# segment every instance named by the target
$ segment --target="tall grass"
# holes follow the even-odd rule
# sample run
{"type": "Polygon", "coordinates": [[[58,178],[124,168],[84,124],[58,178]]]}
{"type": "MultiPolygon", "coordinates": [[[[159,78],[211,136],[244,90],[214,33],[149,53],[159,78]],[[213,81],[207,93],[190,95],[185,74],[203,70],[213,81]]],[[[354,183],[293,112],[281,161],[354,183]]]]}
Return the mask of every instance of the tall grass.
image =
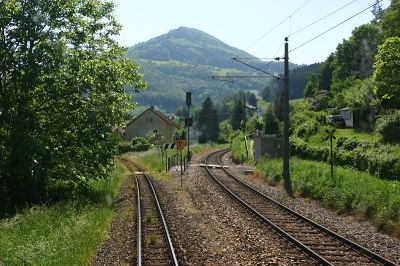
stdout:
{"type": "MultiPolygon", "coordinates": [[[[144,168],[148,171],[153,171],[159,174],[165,173],[166,170],[165,153],[163,159],[161,153],[159,149],[154,148],[145,152],[141,152],[129,153],[132,157],[135,157],[144,168]]],[[[216,148],[222,149],[227,147],[227,145],[200,144],[195,144],[190,146],[190,151],[194,154],[211,149],[212,148],[216,148]]],[[[176,150],[167,150],[168,157],[172,156],[176,154],[176,150]]],[[[182,151],[185,156],[187,149],[187,147],[182,151]]]]}
{"type": "MultiPolygon", "coordinates": [[[[336,210],[342,213],[353,213],[360,216],[365,217],[377,223],[382,229],[396,234],[400,234],[400,182],[383,180],[365,173],[342,167],[335,167],[333,180],[331,177],[329,165],[325,163],[309,161],[297,159],[292,159],[290,163],[290,170],[294,191],[303,196],[309,197],[320,200],[323,205],[336,210]]],[[[282,171],[282,160],[263,160],[257,166],[258,169],[265,171],[267,180],[272,183],[276,183],[280,178],[282,171]]]]}
{"type": "Polygon", "coordinates": [[[88,197],[84,196],[79,199],[63,202],[53,205],[46,205],[34,206],[11,218],[0,221],[0,265],[84,265],[89,263],[97,247],[106,236],[114,213],[111,207],[112,200],[127,172],[120,162],[116,160],[116,166],[109,180],[101,180],[90,184],[97,190],[96,197],[88,197]]]}

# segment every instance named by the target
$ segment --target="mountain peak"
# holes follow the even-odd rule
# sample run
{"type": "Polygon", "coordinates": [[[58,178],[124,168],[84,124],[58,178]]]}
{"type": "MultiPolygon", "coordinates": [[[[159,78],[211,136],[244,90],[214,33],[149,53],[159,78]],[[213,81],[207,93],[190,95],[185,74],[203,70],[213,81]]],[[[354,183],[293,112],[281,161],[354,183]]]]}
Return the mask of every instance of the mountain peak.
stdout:
{"type": "Polygon", "coordinates": [[[146,42],[138,44],[128,49],[128,57],[150,60],[165,61],[173,60],[193,65],[210,65],[216,67],[228,67],[232,64],[230,58],[240,54],[246,57],[253,57],[253,56],[238,49],[230,46],[207,33],[197,29],[182,26],[176,29],[171,30],[166,34],[154,38],[146,42]]]}

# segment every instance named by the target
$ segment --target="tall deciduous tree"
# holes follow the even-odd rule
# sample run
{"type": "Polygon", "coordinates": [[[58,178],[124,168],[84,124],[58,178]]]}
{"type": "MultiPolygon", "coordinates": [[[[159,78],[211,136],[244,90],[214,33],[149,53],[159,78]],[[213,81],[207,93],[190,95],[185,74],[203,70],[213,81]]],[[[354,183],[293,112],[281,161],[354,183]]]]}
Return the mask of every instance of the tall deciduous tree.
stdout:
{"type": "Polygon", "coordinates": [[[376,61],[374,67],[374,72],[373,77],[376,83],[376,88],[375,86],[374,92],[377,97],[382,100],[382,105],[388,108],[400,108],[400,86],[399,88],[400,80],[400,37],[390,37],[379,47],[379,51],[376,57],[376,61]]]}
{"type": "Polygon", "coordinates": [[[217,111],[214,107],[211,99],[209,96],[202,102],[202,107],[199,113],[198,118],[198,128],[200,129],[201,133],[199,137],[199,141],[200,143],[204,143],[209,140],[214,141],[216,141],[218,137],[219,133],[219,123],[217,111]]]}
{"type": "Polygon", "coordinates": [[[50,188],[62,184],[74,187],[84,183],[89,179],[106,177],[115,151],[115,138],[112,133],[112,127],[120,125],[126,119],[127,110],[131,108],[130,99],[124,92],[124,84],[133,85],[134,92],[145,86],[138,71],[138,67],[123,57],[124,51],[111,37],[121,30],[113,14],[114,5],[110,2],[98,0],[23,0],[19,1],[3,0],[0,6],[0,151],[2,155],[0,166],[0,213],[11,212],[17,207],[45,198],[50,188]]]}
{"type": "Polygon", "coordinates": [[[400,0],[391,0],[391,3],[387,10],[384,11],[382,17],[382,26],[384,33],[385,38],[394,37],[400,37],[400,0]]]}

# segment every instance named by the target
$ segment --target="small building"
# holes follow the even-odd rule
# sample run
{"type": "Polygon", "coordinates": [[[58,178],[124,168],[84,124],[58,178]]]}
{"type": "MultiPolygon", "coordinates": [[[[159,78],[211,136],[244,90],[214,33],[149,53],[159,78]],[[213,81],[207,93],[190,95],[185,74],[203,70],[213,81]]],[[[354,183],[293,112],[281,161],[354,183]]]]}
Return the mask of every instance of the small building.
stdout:
{"type": "Polygon", "coordinates": [[[349,107],[345,107],[347,108],[340,109],[340,113],[345,121],[345,123],[347,128],[353,128],[354,126],[354,117],[353,113],[349,107]]]}
{"type": "Polygon", "coordinates": [[[154,132],[163,136],[166,141],[172,141],[178,126],[175,122],[166,115],[159,111],[154,109],[153,105],[142,113],[127,124],[125,129],[124,138],[126,140],[130,140],[136,136],[145,137],[150,133],[154,132]]]}
{"type": "Polygon", "coordinates": [[[282,157],[283,151],[283,139],[282,135],[271,134],[263,135],[256,134],[253,136],[254,146],[254,160],[257,161],[264,157],[277,158],[282,157]]]}

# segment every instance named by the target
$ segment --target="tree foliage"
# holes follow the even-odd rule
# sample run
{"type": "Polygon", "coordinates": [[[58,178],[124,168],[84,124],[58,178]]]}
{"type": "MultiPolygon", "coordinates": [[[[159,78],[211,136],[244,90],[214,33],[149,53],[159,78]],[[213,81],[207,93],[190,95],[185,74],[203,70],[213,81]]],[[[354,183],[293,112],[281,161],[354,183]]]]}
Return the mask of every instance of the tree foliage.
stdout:
{"type": "Polygon", "coordinates": [[[123,88],[124,84],[132,84],[135,92],[144,86],[137,68],[131,61],[123,58],[124,50],[111,38],[121,30],[112,13],[114,8],[113,3],[96,0],[69,0],[47,1],[43,0],[19,1],[4,0],[0,6],[0,92],[0,148],[2,156],[0,167],[0,200],[1,204],[0,213],[11,212],[17,207],[46,197],[48,188],[60,183],[83,184],[89,179],[106,177],[115,151],[116,139],[111,131],[113,126],[118,126],[125,120],[126,112],[131,106],[123,88]]]}
{"type": "Polygon", "coordinates": [[[197,124],[199,129],[200,129],[201,133],[199,137],[199,141],[200,143],[204,143],[208,141],[209,140],[213,141],[217,141],[217,140],[219,133],[219,122],[218,117],[217,110],[214,108],[213,103],[210,97],[208,97],[202,102],[202,107],[198,115],[198,120],[197,124]]]}
{"type": "Polygon", "coordinates": [[[269,105],[263,118],[264,126],[264,134],[280,134],[280,131],[279,122],[273,110],[271,105],[269,105]]]}
{"type": "Polygon", "coordinates": [[[230,120],[233,130],[244,129],[243,125],[244,126],[246,122],[246,112],[244,102],[239,98],[237,98],[234,102],[231,111],[230,120]]]}
{"type": "Polygon", "coordinates": [[[384,11],[382,17],[382,28],[384,33],[384,37],[386,38],[393,37],[400,37],[400,0],[391,0],[391,3],[387,10],[384,11]]]}
{"type": "Polygon", "coordinates": [[[374,73],[373,77],[376,83],[376,86],[374,91],[377,97],[382,100],[382,105],[388,108],[400,108],[400,86],[399,88],[400,80],[400,37],[390,37],[379,47],[379,51],[376,57],[376,61],[374,67],[374,73]]]}
{"type": "Polygon", "coordinates": [[[374,58],[377,53],[378,45],[382,43],[382,31],[378,25],[370,23],[371,24],[365,24],[358,27],[353,30],[352,35],[348,40],[344,40],[343,43],[339,44],[336,50],[335,59],[335,68],[333,74],[333,78],[337,80],[342,80],[351,77],[359,79],[365,79],[371,76],[374,62],[374,58]]]}

